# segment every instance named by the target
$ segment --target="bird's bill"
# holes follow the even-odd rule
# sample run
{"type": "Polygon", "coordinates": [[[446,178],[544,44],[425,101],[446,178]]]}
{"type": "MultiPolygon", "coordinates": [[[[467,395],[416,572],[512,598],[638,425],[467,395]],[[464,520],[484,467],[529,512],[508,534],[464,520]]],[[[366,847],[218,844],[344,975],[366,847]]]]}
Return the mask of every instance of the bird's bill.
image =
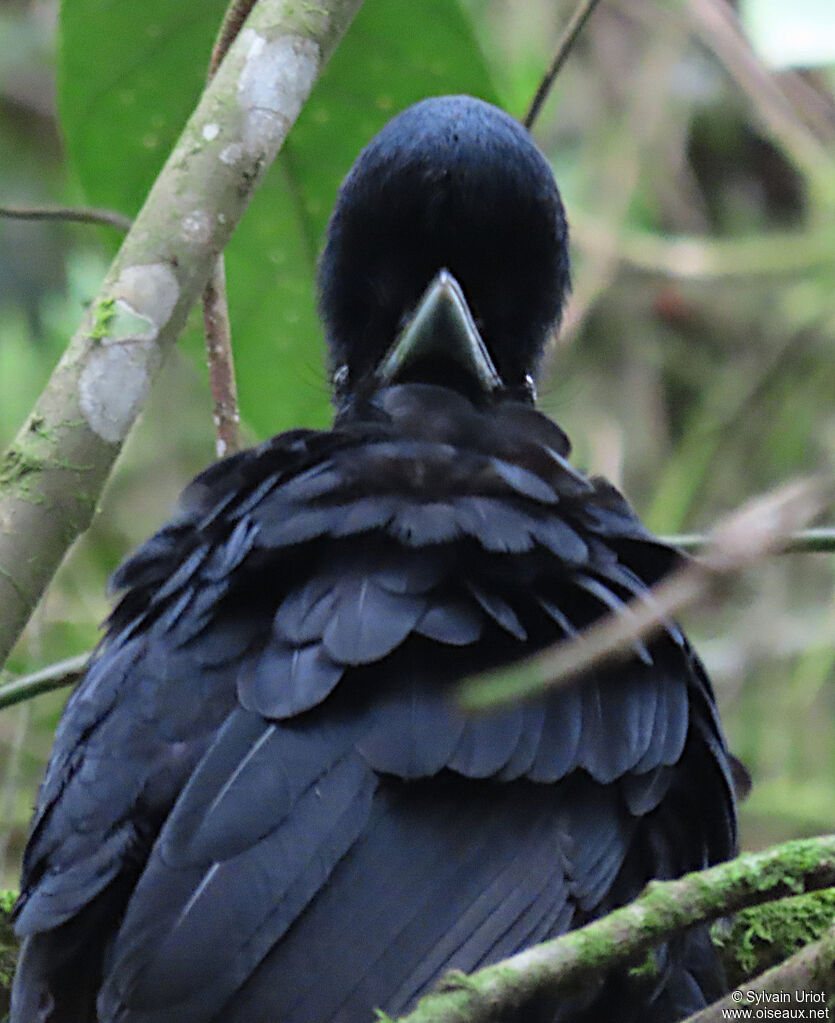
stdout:
{"type": "Polygon", "coordinates": [[[502,386],[502,381],[476,325],[459,283],[449,271],[443,269],[431,282],[411,317],[383,360],[377,373],[383,384],[396,383],[410,367],[425,360],[443,360],[457,363],[487,395],[502,386]]]}

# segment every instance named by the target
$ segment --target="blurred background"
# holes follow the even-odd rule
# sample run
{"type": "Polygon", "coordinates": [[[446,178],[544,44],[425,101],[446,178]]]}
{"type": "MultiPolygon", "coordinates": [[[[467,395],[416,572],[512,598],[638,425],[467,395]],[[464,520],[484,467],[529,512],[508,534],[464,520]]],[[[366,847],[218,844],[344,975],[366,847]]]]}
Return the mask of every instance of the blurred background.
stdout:
{"type": "MultiPolygon", "coordinates": [[[[829,0],[739,0],[604,0],[591,19],[537,121],[533,133],[557,172],[573,231],[574,291],[566,322],[547,359],[539,403],[573,437],[576,464],[614,480],[656,532],[700,531],[750,496],[798,475],[835,464],[835,5],[829,0]]],[[[368,0],[235,237],[228,254],[230,302],[242,411],[249,441],[298,425],[326,426],[330,413],[311,275],[337,184],[364,142],[396,111],[424,95],[462,91],[479,94],[523,117],[574,4],[563,0],[433,0],[407,6],[395,0],[368,0]]],[[[57,0],[0,0],[0,206],[91,203],[134,215],[199,91],[225,0],[96,2],[57,0]]],[[[754,849],[784,838],[832,831],[835,818],[835,554],[780,555],[748,572],[715,605],[687,614],[685,622],[714,679],[731,744],[753,775],[754,789],[742,810],[743,846],[754,849]]],[[[92,648],[107,611],[106,578],[123,556],[170,514],[180,488],[213,458],[214,439],[198,312],[125,447],[92,530],[74,547],[1,676],[3,681],[92,648]]],[[[0,219],[0,446],[12,439],[95,292],[120,238],[112,228],[0,219]]],[[[66,690],[0,712],[0,887],[15,885],[28,820],[66,690]]]]}

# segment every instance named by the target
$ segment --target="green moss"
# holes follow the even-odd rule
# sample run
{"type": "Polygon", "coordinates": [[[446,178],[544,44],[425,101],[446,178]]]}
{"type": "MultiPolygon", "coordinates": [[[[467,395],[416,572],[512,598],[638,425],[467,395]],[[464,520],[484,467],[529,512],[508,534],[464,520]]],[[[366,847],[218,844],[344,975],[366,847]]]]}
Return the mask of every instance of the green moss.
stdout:
{"type": "Polygon", "coordinates": [[[28,428],[29,432],[40,438],[49,442],[54,442],[54,432],[46,427],[44,417],[40,415],[33,415],[28,424],[28,428]]]}
{"type": "MultiPolygon", "coordinates": [[[[44,499],[42,494],[33,491],[32,485],[46,469],[59,469],[81,473],[87,473],[95,469],[94,464],[73,464],[64,459],[58,460],[42,457],[31,450],[18,444],[12,444],[0,459],[0,486],[11,490],[17,498],[40,504],[44,499]]],[[[34,428],[30,425],[30,431],[37,432],[40,437],[48,439],[47,431],[41,427],[34,428]]]]}
{"type": "Polygon", "coordinates": [[[437,991],[466,991],[478,994],[480,990],[479,982],[460,970],[452,969],[444,973],[437,985],[437,991]]]}
{"type": "Polygon", "coordinates": [[[719,921],[712,929],[712,941],[722,952],[730,985],[734,986],[780,962],[811,942],[820,938],[835,921],[835,888],[789,898],[747,909],[737,914],[730,923],[719,921]]]}
{"type": "Polygon", "coordinates": [[[784,887],[798,895],[803,893],[803,883],[799,878],[820,868],[820,850],[808,841],[799,840],[795,842],[786,843],[781,849],[780,857],[767,867],[759,870],[753,881],[757,890],[765,892],[777,888],[784,887]]]}
{"type": "Polygon", "coordinates": [[[33,495],[29,477],[34,474],[36,478],[46,465],[46,461],[16,444],[12,444],[5,453],[0,460],[0,487],[8,488],[17,497],[24,500],[39,502],[43,500],[42,495],[33,495]]]}
{"type": "Polygon", "coordinates": [[[94,309],[94,320],[92,328],[89,333],[90,338],[99,340],[109,335],[109,330],[115,315],[115,299],[111,297],[99,301],[94,309]]]}
{"type": "MultiPolygon", "coordinates": [[[[799,840],[781,845],[778,858],[765,859],[761,854],[744,854],[736,861],[723,865],[724,881],[718,885],[714,879],[708,884],[700,883],[697,875],[693,879],[694,883],[700,884],[699,899],[709,907],[720,909],[735,901],[735,895],[741,891],[751,888],[758,892],[769,893],[776,899],[783,898],[787,892],[800,897],[804,892],[804,877],[813,875],[820,870],[822,850],[818,840],[799,840]]],[[[762,912],[756,909],[751,912],[762,912]]]]}
{"type": "Polygon", "coordinates": [[[629,968],[629,976],[636,979],[653,979],[659,977],[660,973],[658,964],[654,950],[649,950],[642,962],[629,968]]]}
{"type": "Polygon", "coordinates": [[[14,934],[9,917],[17,895],[14,891],[0,890],[0,1015],[8,1005],[8,993],[10,989],[18,955],[18,941],[14,934]]]}

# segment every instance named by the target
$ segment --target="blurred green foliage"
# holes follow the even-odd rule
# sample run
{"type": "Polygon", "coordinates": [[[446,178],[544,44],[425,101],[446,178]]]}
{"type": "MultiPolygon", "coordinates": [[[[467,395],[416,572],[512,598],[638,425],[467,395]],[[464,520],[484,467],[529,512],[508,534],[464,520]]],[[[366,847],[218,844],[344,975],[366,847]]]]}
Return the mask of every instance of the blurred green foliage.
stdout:
{"type": "MultiPolygon", "coordinates": [[[[296,424],[326,426],[329,396],[322,382],[321,334],[313,300],[316,261],[336,190],[360,148],[397,111],[430,93],[467,92],[491,100],[497,99],[466,14],[450,0],[429,0],[413,11],[411,27],[400,0],[372,0],[361,9],[347,37],[330,63],[226,251],[230,310],[237,338],[236,364],[243,420],[260,438],[296,424]]],[[[72,163],[89,202],[135,215],[195,103],[206,75],[207,58],[227,0],[204,0],[184,6],[177,0],[111,3],[103,9],[97,0],[66,0],[62,6],[59,90],[61,121],[72,163]],[[88,56],[90,46],[103,57],[91,65],[88,56]],[[118,145],[114,145],[113,126],[119,124],[118,145]]],[[[186,340],[186,348],[197,357],[203,341],[195,332],[186,340]]]]}
{"type": "MultiPolygon", "coordinates": [[[[767,97],[746,83],[723,41],[696,31],[685,6],[656,0],[613,0],[597,10],[539,119],[534,133],[556,169],[574,233],[574,294],[563,332],[543,375],[540,404],[573,436],[577,464],[613,478],[657,531],[700,529],[747,497],[791,476],[835,463],[835,211],[827,206],[826,190],[811,186],[796,134],[785,136],[769,118],[767,97]]],[[[244,424],[253,440],[294,425],[324,425],[329,417],[313,282],[316,257],[339,181],[360,148],[391,114],[424,95],[464,90],[496,101],[522,116],[573,4],[566,0],[433,0],[408,6],[395,0],[367,0],[229,247],[227,276],[244,424]]],[[[135,213],[199,93],[224,1],[64,0],[59,28],[56,0],[5,0],[0,15],[0,203],[83,202],[135,213]],[[60,120],[54,112],[53,69],[58,68],[60,120]]],[[[691,615],[687,623],[714,677],[733,746],[754,774],[754,792],[743,811],[743,841],[749,845],[831,829],[835,810],[835,557],[797,554],[759,565],[719,605],[691,615]]],[[[94,526],[72,551],[7,667],[20,674],[91,647],[108,608],[104,581],[121,556],[163,520],[184,483],[213,456],[212,426],[199,333],[193,328],[166,369],[119,462],[94,526]]],[[[0,444],[12,437],[91,298],[119,239],[112,229],[0,221],[0,444]]],[[[55,693],[0,715],[0,881],[13,882],[34,792],[63,698],[55,693]]],[[[774,78],[798,122],[835,169],[835,78],[827,68],[774,78]]]]}

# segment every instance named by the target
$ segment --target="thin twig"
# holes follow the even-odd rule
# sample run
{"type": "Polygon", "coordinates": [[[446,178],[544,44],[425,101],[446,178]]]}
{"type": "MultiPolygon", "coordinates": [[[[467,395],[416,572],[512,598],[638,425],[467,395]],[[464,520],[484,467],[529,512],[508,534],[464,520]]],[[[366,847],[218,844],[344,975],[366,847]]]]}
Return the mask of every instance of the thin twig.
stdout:
{"type": "Polygon", "coordinates": [[[122,231],[130,230],[132,219],[113,210],[89,207],[3,206],[0,209],[0,218],[35,220],[67,221],[110,226],[122,231]]]}
{"type": "Polygon", "coordinates": [[[542,79],[523,122],[527,129],[531,129],[551,88],[578,36],[600,0],[580,0],[558,43],[556,52],[551,64],[542,79]]]}
{"type": "Polygon", "coordinates": [[[222,60],[237,36],[254,5],[257,0],[232,0],[226,11],[212,50],[207,78],[211,80],[222,60]]]}
{"type": "Polygon", "coordinates": [[[231,340],[231,328],[228,309],[224,260],[222,254],[217,257],[216,265],[203,294],[203,311],[211,393],[214,404],[213,415],[216,432],[216,451],[218,459],[238,451],[242,446],[235,374],[231,340]]]}
{"type": "Polygon", "coordinates": [[[791,895],[828,888],[835,884],[835,835],[790,842],[762,852],[745,854],[737,859],[673,881],[652,882],[635,901],[590,924],[466,976],[453,973],[443,979],[439,991],[424,997],[410,1014],[397,1023],[486,1023],[502,1013],[522,1010],[538,992],[573,989],[595,978],[610,967],[633,962],[652,947],[698,922],[711,921],[741,909],[791,895]]]}
{"type": "Polygon", "coordinates": [[[39,695],[71,685],[78,681],[83,674],[89,661],[91,654],[87,652],[55,663],[37,671],[17,678],[0,687],[0,709],[4,709],[39,695]]]}
{"type": "Polygon", "coordinates": [[[642,596],[634,598],[623,612],[607,615],[572,639],[563,641],[527,659],[465,679],[458,687],[459,703],[469,711],[480,710],[530,697],[574,681],[589,669],[662,627],[671,617],[714,592],[717,582],[783,548],[787,540],[823,510],[831,496],[832,481],[814,478],[791,483],[744,506],[722,522],[713,530],[703,559],[689,563],[642,596]]]}
{"type": "MultiPolygon", "coordinates": [[[[835,526],[824,526],[799,531],[789,536],[775,553],[783,554],[796,553],[835,553],[835,526]]],[[[665,543],[692,555],[700,554],[709,546],[711,539],[710,534],[689,533],[671,535],[659,538],[665,543]]]]}
{"type": "MultiPolygon", "coordinates": [[[[79,679],[92,651],[73,658],[50,665],[31,674],[15,679],[0,688],[0,710],[49,691],[73,684],[79,679]]],[[[835,552],[835,525],[798,531],[790,535],[774,553],[835,552]]],[[[701,553],[711,544],[711,534],[681,534],[661,537],[661,541],[689,553],[701,553]]]]}
{"type": "MultiPolygon", "coordinates": [[[[213,402],[213,418],[216,435],[216,452],[218,458],[237,452],[243,447],[241,433],[230,319],[227,295],[224,254],[219,253],[202,297],[206,351],[213,402]]],[[[206,81],[211,80],[241,29],[256,0],[232,0],[225,14],[212,50],[206,81]]]]}

